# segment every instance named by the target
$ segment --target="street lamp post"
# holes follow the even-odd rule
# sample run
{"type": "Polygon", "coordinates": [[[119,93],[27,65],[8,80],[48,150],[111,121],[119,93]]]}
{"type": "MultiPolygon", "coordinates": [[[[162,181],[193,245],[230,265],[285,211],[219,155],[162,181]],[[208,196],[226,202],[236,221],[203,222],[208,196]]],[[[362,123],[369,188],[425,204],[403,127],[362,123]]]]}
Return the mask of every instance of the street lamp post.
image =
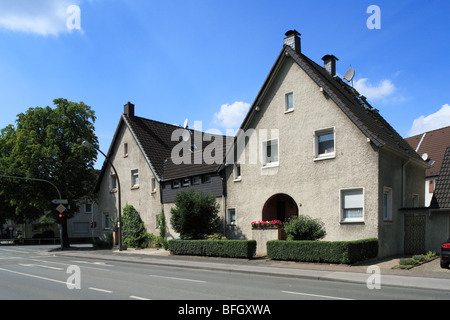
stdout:
{"type": "Polygon", "coordinates": [[[122,231],[121,210],[121,195],[120,182],[119,177],[115,168],[112,162],[109,158],[109,157],[104,154],[99,148],[97,148],[92,144],[86,141],[83,141],[82,144],[85,147],[93,148],[99,152],[104,156],[111,166],[113,170],[117,180],[118,198],[118,207],[119,205],[118,212],[118,229],[119,247],[119,251],[122,251],[122,231]]]}

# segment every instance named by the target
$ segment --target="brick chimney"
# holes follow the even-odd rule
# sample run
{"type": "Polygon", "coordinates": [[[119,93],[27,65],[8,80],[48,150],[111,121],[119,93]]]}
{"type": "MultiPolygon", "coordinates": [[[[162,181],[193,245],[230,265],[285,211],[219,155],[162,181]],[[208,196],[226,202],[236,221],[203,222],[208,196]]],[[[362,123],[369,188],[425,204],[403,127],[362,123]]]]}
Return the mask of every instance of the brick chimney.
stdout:
{"type": "Polygon", "coordinates": [[[290,30],[285,33],[284,44],[289,46],[295,51],[299,54],[301,53],[301,40],[300,38],[301,34],[295,30],[290,30]]]}
{"type": "Polygon", "coordinates": [[[134,117],[135,115],[135,105],[129,102],[128,103],[124,105],[124,114],[128,116],[129,117],[134,117]]]}
{"type": "Polygon", "coordinates": [[[322,59],[324,62],[324,67],[332,77],[336,75],[336,61],[340,60],[339,59],[333,55],[325,55],[322,59]]]}

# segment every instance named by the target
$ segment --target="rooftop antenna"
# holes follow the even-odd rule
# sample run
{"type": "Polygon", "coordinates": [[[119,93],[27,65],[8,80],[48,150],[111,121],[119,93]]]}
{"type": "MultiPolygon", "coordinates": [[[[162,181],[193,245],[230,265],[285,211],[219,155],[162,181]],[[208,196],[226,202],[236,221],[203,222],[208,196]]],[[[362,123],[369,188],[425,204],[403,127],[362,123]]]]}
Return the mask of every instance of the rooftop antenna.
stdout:
{"type": "Polygon", "coordinates": [[[343,78],[345,81],[350,82],[351,82],[351,86],[353,87],[353,80],[355,73],[355,71],[351,66],[350,64],[350,69],[346,72],[343,78]]]}

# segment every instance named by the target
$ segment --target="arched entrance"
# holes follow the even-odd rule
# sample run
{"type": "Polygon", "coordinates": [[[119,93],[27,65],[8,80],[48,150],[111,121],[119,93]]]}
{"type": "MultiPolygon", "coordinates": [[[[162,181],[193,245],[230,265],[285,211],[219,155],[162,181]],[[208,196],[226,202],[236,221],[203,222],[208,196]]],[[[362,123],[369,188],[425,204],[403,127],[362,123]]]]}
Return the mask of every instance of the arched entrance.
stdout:
{"type": "MultiPolygon", "coordinates": [[[[290,195],[280,193],[272,196],[267,200],[263,207],[262,214],[262,220],[265,221],[275,220],[279,220],[283,222],[288,218],[292,216],[298,216],[299,209],[294,199],[290,195]]],[[[284,231],[280,228],[278,237],[280,241],[286,239],[286,235],[284,231]]]]}

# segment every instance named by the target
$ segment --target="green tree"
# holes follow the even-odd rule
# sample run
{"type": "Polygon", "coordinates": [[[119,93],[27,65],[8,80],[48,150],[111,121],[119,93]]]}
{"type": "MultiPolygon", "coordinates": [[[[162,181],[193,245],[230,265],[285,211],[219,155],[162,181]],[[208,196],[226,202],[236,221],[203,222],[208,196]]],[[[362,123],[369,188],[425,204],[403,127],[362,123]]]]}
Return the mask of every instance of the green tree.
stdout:
{"type": "MultiPolygon", "coordinates": [[[[93,110],[82,102],[76,103],[60,98],[53,101],[56,108],[44,107],[31,108],[17,116],[16,126],[10,125],[3,129],[0,136],[0,175],[16,176],[43,179],[51,182],[59,188],[63,198],[69,199],[70,210],[67,210],[67,218],[71,218],[78,210],[76,201],[85,197],[92,198],[92,188],[96,181],[97,175],[94,165],[97,156],[95,150],[82,147],[82,141],[86,140],[98,146],[98,140],[95,134],[94,122],[96,118],[93,110]]],[[[0,179],[0,213],[4,208],[8,216],[17,222],[31,221],[40,217],[46,211],[51,211],[56,221],[57,212],[51,200],[59,197],[54,188],[42,182],[11,179],[0,179]]],[[[63,223],[64,246],[68,246],[67,225],[63,223]]]]}
{"type": "Polygon", "coordinates": [[[205,195],[203,192],[199,193],[195,193],[192,189],[188,192],[180,191],[175,197],[175,207],[171,209],[171,223],[174,230],[180,234],[182,238],[197,239],[202,239],[207,235],[213,234],[219,230],[220,226],[220,219],[218,215],[219,207],[214,196],[210,195],[205,195]]]}
{"type": "Polygon", "coordinates": [[[131,205],[126,205],[123,209],[122,221],[123,227],[122,229],[123,243],[130,247],[135,248],[139,248],[147,241],[147,236],[144,224],[137,210],[131,205]]]}

